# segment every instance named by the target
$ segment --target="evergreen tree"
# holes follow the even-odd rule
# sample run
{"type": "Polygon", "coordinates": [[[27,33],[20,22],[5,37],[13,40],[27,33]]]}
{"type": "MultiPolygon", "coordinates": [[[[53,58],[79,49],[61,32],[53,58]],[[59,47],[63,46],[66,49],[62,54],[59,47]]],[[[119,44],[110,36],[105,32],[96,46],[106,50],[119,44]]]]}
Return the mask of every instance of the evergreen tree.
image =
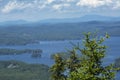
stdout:
{"type": "Polygon", "coordinates": [[[50,68],[51,74],[52,72],[51,79],[54,80],[66,80],[66,78],[64,74],[65,68],[65,63],[63,59],[60,55],[56,54],[57,55],[54,55],[55,64],[50,68]]]}
{"type": "Polygon", "coordinates": [[[59,55],[58,58],[59,56],[59,60],[57,57],[55,59],[55,63],[52,67],[52,69],[55,68],[52,72],[52,75],[54,75],[57,77],[53,77],[53,80],[65,80],[61,78],[66,75],[64,74],[67,70],[68,74],[67,72],[67,78],[64,79],[71,80],[114,80],[115,74],[115,69],[114,69],[112,64],[108,65],[103,65],[103,58],[105,57],[106,47],[107,46],[103,45],[104,40],[110,36],[107,33],[106,36],[101,38],[94,36],[91,35],[91,33],[87,33],[86,32],[85,37],[82,48],[81,48],[78,46],[74,46],[73,50],[69,51],[70,55],[67,59],[63,61],[59,55]],[[55,66],[55,65],[59,65],[60,66],[55,66]],[[61,61],[59,63],[58,60],[61,61]],[[77,55],[82,55],[80,56],[77,55]],[[58,74],[59,72],[59,76],[58,74]],[[62,77],[61,75],[62,73],[62,77]]]}
{"type": "MultiPolygon", "coordinates": [[[[74,71],[71,73],[70,74],[69,80],[114,80],[115,74],[113,66],[114,65],[110,65],[104,66],[103,67],[102,60],[105,56],[106,46],[101,44],[104,42],[105,38],[105,37],[103,38],[97,39],[99,38],[92,38],[90,35],[90,33],[86,33],[88,34],[85,34],[84,44],[84,48],[80,49],[79,47],[78,49],[78,51],[79,49],[82,55],[80,59],[80,66],[77,70],[77,71],[78,72],[74,71]]],[[[106,38],[108,38],[108,35],[106,34],[106,38]]]]}

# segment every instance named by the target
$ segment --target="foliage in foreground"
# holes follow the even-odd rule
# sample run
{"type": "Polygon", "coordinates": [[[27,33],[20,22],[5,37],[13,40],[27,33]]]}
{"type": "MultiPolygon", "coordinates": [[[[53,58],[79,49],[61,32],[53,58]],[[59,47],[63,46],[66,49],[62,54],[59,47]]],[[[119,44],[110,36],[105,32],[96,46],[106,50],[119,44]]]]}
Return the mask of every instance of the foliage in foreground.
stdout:
{"type": "Polygon", "coordinates": [[[45,65],[35,64],[27,64],[23,62],[13,61],[0,61],[0,80],[49,80],[50,75],[49,71],[49,67],[45,65]]]}
{"type": "Polygon", "coordinates": [[[104,37],[98,37],[94,36],[89,33],[88,33],[84,35],[86,36],[85,37],[82,48],[80,48],[79,44],[78,46],[74,46],[74,48],[73,49],[69,51],[69,55],[70,54],[67,59],[65,59],[58,54],[57,53],[54,57],[55,63],[51,68],[50,70],[52,74],[51,77],[52,80],[114,80],[115,76],[115,67],[114,69],[113,64],[107,65],[103,65],[102,59],[105,57],[106,47],[107,46],[103,45],[104,40],[109,37],[106,33],[106,36],[104,37]],[[82,55],[80,56],[77,55],[82,55]]]}

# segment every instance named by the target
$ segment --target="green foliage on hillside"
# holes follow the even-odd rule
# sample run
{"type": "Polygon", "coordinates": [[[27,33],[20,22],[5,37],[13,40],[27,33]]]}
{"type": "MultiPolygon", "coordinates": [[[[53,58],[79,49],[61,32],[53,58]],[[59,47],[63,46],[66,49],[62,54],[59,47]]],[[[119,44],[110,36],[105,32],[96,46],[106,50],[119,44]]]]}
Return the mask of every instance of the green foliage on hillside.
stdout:
{"type": "Polygon", "coordinates": [[[35,64],[27,64],[22,62],[14,61],[0,61],[0,80],[50,80],[49,77],[50,79],[49,67],[45,65],[35,64]]]}
{"type": "Polygon", "coordinates": [[[107,33],[105,37],[98,37],[94,35],[91,35],[91,33],[87,33],[86,35],[85,33],[85,37],[82,48],[81,49],[79,45],[75,46],[74,47],[73,49],[69,51],[69,55],[70,54],[67,59],[65,59],[61,56],[58,54],[57,53],[54,57],[55,63],[51,68],[50,70],[52,74],[51,76],[52,80],[114,80],[115,76],[115,71],[116,71],[113,65],[114,64],[106,65],[106,66],[102,64],[103,62],[103,58],[105,57],[106,47],[103,43],[105,39],[105,38],[109,38],[109,36],[107,33]],[[79,56],[80,55],[82,56],[79,56]]]}
{"type": "Polygon", "coordinates": [[[94,22],[89,22],[67,23],[57,23],[39,24],[41,23],[37,24],[38,23],[34,24],[20,25],[12,25],[0,26],[0,45],[25,45],[31,43],[39,43],[39,41],[44,40],[64,40],[77,39],[81,39],[80,35],[84,34],[82,33],[85,32],[89,32],[87,31],[94,32],[96,29],[101,32],[98,34],[102,34],[106,32],[109,32],[110,35],[115,36],[120,36],[120,22],[100,22],[92,21],[94,22]]]}

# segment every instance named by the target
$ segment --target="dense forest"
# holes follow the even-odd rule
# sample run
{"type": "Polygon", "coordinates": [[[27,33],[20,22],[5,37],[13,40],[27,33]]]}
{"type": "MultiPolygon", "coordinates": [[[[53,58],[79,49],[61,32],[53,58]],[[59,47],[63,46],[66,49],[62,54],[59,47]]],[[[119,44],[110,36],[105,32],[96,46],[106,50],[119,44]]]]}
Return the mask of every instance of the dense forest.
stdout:
{"type": "Polygon", "coordinates": [[[8,25],[0,25],[0,45],[25,45],[31,43],[39,43],[39,41],[44,40],[64,40],[77,39],[77,40],[82,38],[80,36],[85,32],[91,31],[90,32],[98,31],[99,34],[105,34],[103,33],[107,32],[112,36],[120,36],[120,22],[118,21],[114,22],[110,22],[94,21],[88,21],[90,22],[85,22],[69,23],[32,23],[20,25],[15,24],[13,25],[14,24],[8,25]]]}
{"type": "Polygon", "coordinates": [[[50,80],[50,78],[49,67],[45,65],[39,64],[28,64],[23,62],[15,61],[0,61],[0,80],[50,80]]]}

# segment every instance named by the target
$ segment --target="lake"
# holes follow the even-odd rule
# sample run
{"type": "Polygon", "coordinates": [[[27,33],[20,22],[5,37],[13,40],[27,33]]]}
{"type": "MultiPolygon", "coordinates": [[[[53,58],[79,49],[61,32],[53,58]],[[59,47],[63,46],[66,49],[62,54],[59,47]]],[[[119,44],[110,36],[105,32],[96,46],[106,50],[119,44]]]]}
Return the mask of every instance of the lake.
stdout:
{"type": "MultiPolygon", "coordinates": [[[[40,41],[40,43],[38,44],[31,44],[20,46],[0,46],[0,48],[6,48],[21,49],[41,49],[43,50],[42,57],[40,58],[31,58],[31,55],[29,54],[13,55],[2,55],[0,56],[0,60],[14,60],[23,61],[29,63],[34,63],[45,64],[49,66],[51,66],[54,62],[51,58],[50,60],[50,55],[58,52],[63,52],[68,50],[65,49],[69,49],[73,47],[72,46],[71,42],[75,44],[79,43],[77,42],[81,43],[83,41],[81,40],[67,40],[63,41],[40,41]]],[[[110,38],[105,41],[105,45],[108,46],[105,59],[104,58],[104,63],[107,64],[112,63],[110,62],[114,62],[115,59],[119,57],[120,57],[120,37],[112,37],[110,38]]],[[[120,80],[120,77],[119,78],[120,80]]]]}

